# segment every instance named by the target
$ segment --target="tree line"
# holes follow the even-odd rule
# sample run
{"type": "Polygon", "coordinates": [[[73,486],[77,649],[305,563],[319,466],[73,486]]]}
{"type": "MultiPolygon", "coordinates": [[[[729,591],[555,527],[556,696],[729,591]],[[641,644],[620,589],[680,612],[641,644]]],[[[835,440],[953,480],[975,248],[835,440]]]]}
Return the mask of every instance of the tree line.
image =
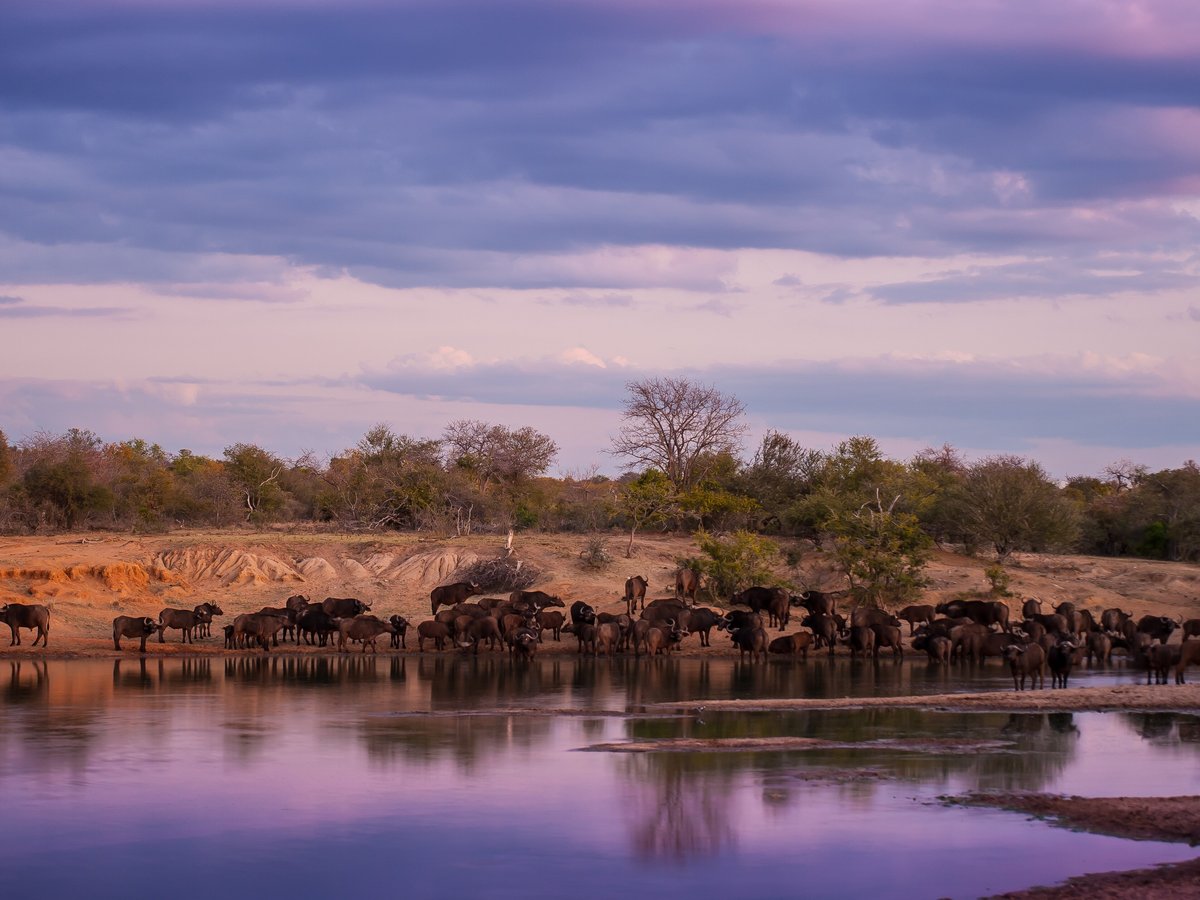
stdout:
{"type": "Polygon", "coordinates": [[[704,535],[787,536],[812,539],[836,551],[848,576],[900,597],[937,543],[1006,558],[1014,552],[1055,550],[1200,561],[1200,470],[1194,460],[1160,472],[1123,460],[1097,475],[1074,476],[1056,483],[1036,461],[1004,454],[971,461],[949,445],[925,450],[908,460],[889,459],[870,436],[855,436],[826,449],[805,447],[784,432],[770,431],[748,456],[741,453],[745,409],[736,398],[688,379],[660,378],[628,384],[621,428],[608,451],[626,470],[614,479],[593,471],[548,475],[559,450],[553,438],[530,427],[513,428],[474,420],[452,421],[437,438],[412,437],[380,423],[353,446],[323,460],[310,453],[291,460],[253,443],[231,443],[219,458],[182,450],[172,453],[140,437],[109,443],[86,429],[37,434],[12,443],[0,431],[0,530],[11,534],[80,529],[165,530],[173,528],[310,523],[347,531],[416,530],[448,535],[516,528],[581,532],[624,531],[626,554],[635,553],[637,535],[650,531],[703,531],[704,535]]]}

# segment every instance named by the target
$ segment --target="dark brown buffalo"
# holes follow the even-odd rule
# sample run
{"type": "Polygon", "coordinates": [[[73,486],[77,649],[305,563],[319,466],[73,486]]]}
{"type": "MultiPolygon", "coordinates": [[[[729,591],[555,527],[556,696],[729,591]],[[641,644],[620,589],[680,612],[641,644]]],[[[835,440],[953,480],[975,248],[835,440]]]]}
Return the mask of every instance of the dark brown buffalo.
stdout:
{"type": "Polygon", "coordinates": [[[764,627],[763,619],[759,613],[747,610],[731,610],[725,614],[717,624],[718,630],[724,630],[730,633],[741,628],[750,627],[759,628],[764,627]]]}
{"type": "Polygon", "coordinates": [[[182,633],[181,642],[188,643],[193,643],[192,631],[201,623],[203,617],[194,610],[187,610],[171,608],[166,608],[159,612],[158,621],[159,643],[165,642],[165,629],[179,629],[182,633]]]}
{"type": "Polygon", "coordinates": [[[506,638],[511,633],[521,628],[532,628],[536,626],[537,619],[535,615],[525,615],[514,613],[508,613],[496,619],[501,635],[506,638]]]}
{"type": "Polygon", "coordinates": [[[1032,619],[1028,619],[1015,626],[1015,629],[1025,634],[1028,639],[1035,642],[1048,632],[1044,624],[1039,621],[1032,619]]]}
{"type": "Polygon", "coordinates": [[[275,615],[261,615],[256,613],[240,615],[236,617],[233,623],[233,639],[236,646],[247,646],[252,642],[256,643],[265,651],[269,651],[271,639],[281,630],[286,622],[286,618],[275,615]]]}
{"type": "Polygon", "coordinates": [[[296,620],[298,641],[301,635],[305,642],[311,646],[316,641],[321,647],[325,647],[331,635],[337,632],[337,621],[325,612],[321,604],[314,604],[298,612],[296,620]]]}
{"type": "Polygon", "coordinates": [[[824,592],[816,590],[806,590],[797,596],[797,602],[813,615],[833,615],[835,611],[836,598],[846,592],[824,592]]]}
{"type": "Polygon", "coordinates": [[[818,614],[810,614],[803,619],[801,623],[802,627],[807,627],[811,629],[814,635],[816,648],[827,647],[829,655],[833,656],[839,631],[837,623],[832,615],[818,614]]]}
{"type": "Polygon", "coordinates": [[[1188,666],[1194,664],[1200,664],[1200,640],[1192,639],[1183,641],[1179,648],[1179,657],[1176,664],[1175,677],[1175,683],[1180,684],[1185,683],[1184,673],[1188,666]]]}
{"type": "Polygon", "coordinates": [[[1042,600],[1034,598],[1027,598],[1022,605],[1022,616],[1026,619],[1030,619],[1035,616],[1042,614],[1042,600]]]}
{"type": "Polygon", "coordinates": [[[596,609],[589,604],[583,601],[575,601],[570,608],[570,616],[572,624],[591,624],[595,622],[596,616],[596,609]]]}
{"type": "Polygon", "coordinates": [[[482,593],[481,587],[472,582],[459,582],[436,587],[431,591],[431,615],[435,614],[441,605],[451,606],[464,602],[471,596],[482,593]]]}
{"type": "Polygon", "coordinates": [[[669,620],[679,620],[690,608],[673,600],[666,603],[656,603],[651,605],[641,613],[641,620],[647,621],[654,625],[658,625],[669,620]]]}
{"type": "Polygon", "coordinates": [[[931,634],[921,634],[914,638],[911,645],[913,650],[926,652],[931,662],[939,664],[946,664],[950,663],[951,641],[947,636],[931,634]]]}
{"type": "Polygon", "coordinates": [[[916,622],[925,623],[932,622],[935,617],[935,610],[933,605],[911,605],[905,607],[896,613],[896,617],[901,620],[908,622],[910,626],[910,637],[915,633],[916,622]]]}
{"type": "Polygon", "coordinates": [[[902,638],[902,629],[896,625],[875,623],[869,626],[875,635],[874,648],[874,655],[877,659],[882,648],[891,648],[895,658],[903,659],[902,638]]]}
{"type": "Polygon", "coordinates": [[[340,598],[326,597],[321,604],[323,611],[328,615],[334,618],[352,618],[370,611],[370,605],[355,598],[340,598]]]}
{"type": "Polygon", "coordinates": [[[870,627],[876,625],[885,625],[899,627],[901,621],[895,616],[885,610],[865,607],[857,607],[851,611],[850,622],[851,627],[870,627]]]}
{"type": "Polygon", "coordinates": [[[957,626],[951,629],[949,635],[951,642],[951,661],[965,657],[974,660],[982,659],[983,643],[986,636],[990,631],[987,626],[976,622],[957,626]]]}
{"type": "Polygon", "coordinates": [[[1112,636],[1102,631],[1094,631],[1087,636],[1086,647],[1086,658],[1089,666],[1093,665],[1093,660],[1106,665],[1110,660],[1113,647],[1112,636]]]}
{"type": "Polygon", "coordinates": [[[1153,676],[1155,684],[1168,684],[1167,678],[1168,670],[1173,666],[1178,667],[1181,656],[1181,645],[1171,645],[1159,643],[1151,645],[1146,652],[1147,666],[1147,684],[1151,684],[1151,677],[1153,676]]]}
{"type": "Polygon", "coordinates": [[[1046,661],[1052,675],[1052,688],[1059,687],[1066,689],[1075,658],[1076,644],[1068,640],[1058,641],[1046,654],[1046,661]]]}
{"type": "Polygon", "coordinates": [[[120,638],[140,638],[139,652],[146,653],[146,638],[157,632],[157,624],[151,617],[141,617],[119,616],[113,619],[113,639],[115,650],[121,650],[120,638]]]}
{"type": "Polygon", "coordinates": [[[1055,613],[1053,614],[1039,614],[1026,621],[1033,621],[1041,624],[1048,633],[1066,636],[1070,634],[1070,624],[1066,617],[1060,614],[1055,613]]]}
{"type": "Polygon", "coordinates": [[[1125,622],[1132,619],[1132,614],[1124,612],[1119,608],[1108,608],[1103,611],[1101,615],[1101,628],[1105,631],[1122,632],[1125,622]]]}
{"type": "Polygon", "coordinates": [[[284,620],[282,627],[273,637],[273,645],[278,646],[280,633],[286,641],[289,636],[298,639],[296,624],[295,624],[297,613],[293,610],[283,607],[264,607],[256,613],[260,615],[274,615],[284,620]]]}
{"type": "Polygon", "coordinates": [[[1152,638],[1164,643],[1168,642],[1173,631],[1182,624],[1182,616],[1177,621],[1166,616],[1160,616],[1146,615],[1137,621],[1137,631],[1147,634],[1152,638]]]}
{"type": "Polygon", "coordinates": [[[868,626],[851,626],[848,643],[850,648],[851,658],[861,654],[865,656],[874,654],[875,646],[875,632],[868,626]]]}
{"type": "Polygon", "coordinates": [[[701,573],[691,568],[685,567],[679,569],[675,574],[675,599],[688,601],[688,605],[694,605],[696,601],[696,596],[701,584],[701,573]]]}
{"type": "Polygon", "coordinates": [[[376,652],[376,641],[381,634],[395,634],[395,628],[391,623],[382,621],[376,617],[368,615],[363,615],[347,620],[343,619],[338,625],[338,651],[346,651],[346,640],[361,642],[363,646],[362,652],[366,653],[369,645],[371,652],[376,652]]]}
{"type": "Polygon", "coordinates": [[[790,596],[784,589],[775,587],[752,586],[732,596],[729,601],[729,605],[745,605],[755,612],[767,612],[769,626],[778,626],[780,631],[784,631],[790,619],[790,596]]]}
{"type": "Polygon", "coordinates": [[[509,637],[510,651],[514,657],[524,660],[531,660],[536,653],[539,637],[535,630],[529,629],[519,629],[509,637]]]}
{"type": "Polygon", "coordinates": [[[497,619],[488,616],[481,618],[472,618],[466,629],[466,637],[470,642],[474,653],[478,654],[480,643],[486,640],[490,649],[502,648],[504,644],[504,638],[500,631],[497,619]]]}
{"type": "Polygon", "coordinates": [[[1181,639],[1186,640],[1189,638],[1200,636],[1200,618],[1188,619],[1183,623],[1181,632],[1182,636],[1181,639]]]}
{"type": "Polygon", "coordinates": [[[1007,605],[999,601],[977,600],[960,600],[939,604],[935,607],[935,611],[939,614],[951,617],[967,617],[978,623],[990,627],[994,625],[1001,631],[1008,630],[1010,611],[1007,605]]]}
{"type": "Polygon", "coordinates": [[[768,646],[768,653],[801,657],[803,661],[807,661],[808,650],[814,643],[813,635],[806,632],[798,632],[793,634],[781,636],[772,640],[768,646]]]}
{"type": "Polygon", "coordinates": [[[680,624],[691,634],[699,634],[701,647],[711,647],[710,636],[712,628],[719,627],[722,618],[712,609],[705,607],[696,607],[682,611],[679,619],[680,624]]]}
{"type": "Polygon", "coordinates": [[[739,657],[743,662],[747,653],[751,655],[751,661],[760,656],[765,660],[767,656],[769,644],[766,631],[760,627],[748,626],[733,630],[730,634],[731,641],[739,649],[739,657]]]}
{"type": "Polygon", "coordinates": [[[540,611],[534,616],[538,626],[539,636],[539,643],[541,640],[541,636],[540,632],[544,630],[551,630],[553,639],[557,642],[561,640],[561,630],[565,622],[565,617],[563,613],[556,610],[550,610],[548,611],[540,611]]]}
{"type": "Polygon", "coordinates": [[[595,656],[597,645],[597,626],[592,622],[573,622],[563,627],[562,632],[573,634],[577,639],[578,644],[577,653],[582,654],[588,652],[595,656]]]}
{"type": "Polygon", "coordinates": [[[647,633],[646,641],[647,651],[649,656],[667,655],[680,644],[681,640],[687,636],[687,631],[675,622],[671,621],[664,624],[652,626],[647,633]]]}
{"type": "Polygon", "coordinates": [[[211,630],[210,626],[213,617],[224,615],[223,609],[216,604],[211,602],[205,602],[195,606],[193,610],[199,617],[197,633],[201,638],[211,636],[211,630]]]}
{"type": "Polygon", "coordinates": [[[423,645],[426,640],[432,641],[438,651],[444,650],[446,641],[450,636],[449,627],[444,623],[432,620],[428,620],[419,624],[417,628],[418,642],[418,651],[423,653],[423,645]]]}
{"type": "Polygon", "coordinates": [[[642,649],[646,647],[647,638],[650,630],[653,626],[650,622],[644,619],[640,619],[632,623],[628,639],[636,656],[640,656],[642,649]]]}
{"type": "Polygon", "coordinates": [[[297,613],[311,605],[310,599],[304,595],[293,595],[288,597],[285,603],[286,608],[295,610],[297,613]]]}
{"type": "Polygon", "coordinates": [[[614,656],[620,647],[623,635],[620,625],[614,621],[596,624],[596,655],[603,654],[610,657],[614,656]]]}
{"type": "Polygon", "coordinates": [[[644,611],[645,605],[645,597],[648,587],[648,581],[645,576],[635,575],[629,577],[625,583],[625,593],[624,598],[627,605],[627,614],[631,616],[640,605],[644,611]]]}
{"type": "Polygon", "coordinates": [[[392,648],[397,648],[406,649],[405,636],[410,624],[407,619],[399,615],[391,615],[388,620],[394,629],[391,635],[390,644],[392,648]]]}
{"type": "Polygon", "coordinates": [[[1024,646],[1012,645],[1007,648],[1005,657],[1009,664],[1014,683],[1014,690],[1021,691],[1025,690],[1025,682],[1029,679],[1031,689],[1044,688],[1044,676],[1046,665],[1046,652],[1040,644],[1035,643],[1024,646]]]}
{"type": "Polygon", "coordinates": [[[9,625],[11,632],[10,646],[22,644],[18,629],[23,628],[38,631],[33,643],[35,647],[40,640],[44,649],[47,643],[50,620],[50,612],[47,606],[36,604],[9,603],[0,607],[0,621],[9,625]]]}
{"type": "Polygon", "coordinates": [[[527,605],[535,611],[545,608],[552,607],[565,608],[565,603],[558,597],[539,590],[530,591],[524,590],[517,590],[510,594],[509,601],[516,606],[527,605]]]}

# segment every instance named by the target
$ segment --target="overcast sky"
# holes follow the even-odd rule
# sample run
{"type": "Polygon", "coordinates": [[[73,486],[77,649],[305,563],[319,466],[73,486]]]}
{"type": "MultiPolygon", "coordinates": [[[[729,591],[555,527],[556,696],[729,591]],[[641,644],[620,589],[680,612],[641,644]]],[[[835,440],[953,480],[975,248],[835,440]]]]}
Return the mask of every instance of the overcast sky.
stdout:
{"type": "Polygon", "coordinates": [[[236,441],[255,441],[286,455],[337,452],[379,421],[416,436],[435,436],[449,419],[468,417],[544,429],[562,444],[561,469],[615,468],[606,450],[627,381],[651,374],[686,374],[739,396],[757,433],[775,426],[821,449],[850,434],[872,434],[895,457],[949,441],[974,456],[1003,451],[1035,457],[1058,475],[1092,472],[1123,456],[1161,468],[1200,455],[1200,6],[1194,0],[1011,2],[988,0],[659,0],[427,0],[3,0],[0,14],[0,427],[13,439],[79,425],[112,440],[135,436],[211,454],[236,441]]]}

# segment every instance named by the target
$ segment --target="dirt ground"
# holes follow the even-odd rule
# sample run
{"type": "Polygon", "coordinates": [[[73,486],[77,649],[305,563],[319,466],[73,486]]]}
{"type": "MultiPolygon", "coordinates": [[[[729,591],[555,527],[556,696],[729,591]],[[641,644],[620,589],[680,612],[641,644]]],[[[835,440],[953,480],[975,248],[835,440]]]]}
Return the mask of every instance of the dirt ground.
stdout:
{"type": "MultiPolygon", "coordinates": [[[[988,806],[1024,812],[1069,828],[1135,839],[1186,842],[1193,846],[1200,842],[1200,796],[1156,798],[1087,798],[1040,794],[1000,793],[975,793],[950,799],[959,803],[988,806]]],[[[1005,898],[1041,898],[1045,900],[1107,900],[1111,898],[1192,898],[1200,896],[1200,858],[1182,863],[1124,872],[1091,874],[1074,878],[1059,886],[1044,887],[1000,895],[1005,898]]]]}
{"type": "MultiPolygon", "coordinates": [[[[185,531],[156,536],[98,533],[0,538],[0,602],[46,603],[52,612],[49,656],[112,656],[111,623],[115,615],[157,615],[165,606],[188,608],[204,601],[216,601],[229,616],[283,603],[289,595],[360,597],[381,615],[402,614],[415,624],[429,617],[428,592],[474,561],[496,557],[503,547],[503,536],[481,535],[443,540],[416,535],[363,536],[226,530],[213,532],[185,531]]],[[[1200,616],[1200,566],[1137,560],[1020,554],[1009,565],[1014,610],[1024,597],[1035,596],[1052,605],[1067,599],[1096,610],[1116,605],[1134,613],[1200,616]]],[[[521,534],[515,538],[516,557],[543,572],[537,586],[568,601],[585,599],[601,610],[622,611],[623,582],[632,573],[648,577],[651,597],[670,595],[678,559],[697,552],[690,536],[640,536],[633,559],[624,558],[625,537],[609,535],[612,564],[602,571],[584,566],[579,556],[588,536],[521,534]]],[[[926,601],[933,604],[954,596],[981,596],[989,585],[983,573],[990,561],[939,551],[928,566],[926,601]]],[[[801,560],[795,567],[780,566],[778,574],[796,587],[835,590],[845,586],[824,555],[805,541],[793,544],[801,560]]],[[[214,639],[192,647],[152,642],[152,653],[219,652],[220,642],[214,639]]],[[[566,641],[561,646],[547,645],[546,652],[572,652],[566,641]]],[[[704,655],[730,652],[723,640],[704,655]]],[[[28,648],[2,648],[5,654],[24,655],[28,648]]],[[[719,600],[701,597],[701,602],[721,606],[719,600]]],[[[689,640],[685,653],[700,653],[689,640]]]]}

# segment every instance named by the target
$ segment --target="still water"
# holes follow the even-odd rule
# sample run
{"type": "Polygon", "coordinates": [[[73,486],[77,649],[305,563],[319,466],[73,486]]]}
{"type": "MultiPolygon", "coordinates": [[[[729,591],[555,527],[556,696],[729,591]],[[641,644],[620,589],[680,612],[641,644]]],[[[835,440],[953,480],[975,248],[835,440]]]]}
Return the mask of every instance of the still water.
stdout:
{"type": "MultiPolygon", "coordinates": [[[[1188,847],[1075,833],[1005,812],[944,806],[937,797],[982,788],[1104,796],[1194,793],[1200,769],[1200,718],[1167,714],[991,714],[892,710],[665,715],[654,703],[698,698],[878,695],[1008,687],[999,665],[944,674],[920,663],[872,665],[837,663],[743,665],[731,660],[629,661],[546,659],[525,666],[498,659],[296,657],[0,663],[0,886],[6,896],[340,896],[369,889],[407,897],[892,897],[971,897],[1057,880],[1087,871],[1120,869],[1193,857],[1188,847]],[[648,739],[811,736],[840,743],[836,748],[781,752],[583,752],[594,744],[648,739]]],[[[1082,678],[1080,684],[1137,679],[1119,669],[1082,678]]]]}

